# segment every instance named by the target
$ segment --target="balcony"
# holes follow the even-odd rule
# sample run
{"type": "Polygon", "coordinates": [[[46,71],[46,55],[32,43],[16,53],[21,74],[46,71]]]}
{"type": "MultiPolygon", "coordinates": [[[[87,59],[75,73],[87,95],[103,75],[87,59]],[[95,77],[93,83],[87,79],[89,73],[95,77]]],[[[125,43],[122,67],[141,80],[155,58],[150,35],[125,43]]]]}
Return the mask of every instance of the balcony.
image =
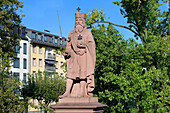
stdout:
{"type": "Polygon", "coordinates": [[[56,60],[56,55],[49,54],[45,54],[45,59],[48,60],[56,60]]]}
{"type": "Polygon", "coordinates": [[[55,65],[53,66],[45,66],[45,70],[48,71],[56,71],[56,69],[55,65]]]}
{"type": "Polygon", "coordinates": [[[31,44],[37,44],[41,45],[46,46],[57,48],[65,48],[66,46],[66,39],[65,38],[61,39],[59,37],[57,41],[54,41],[54,39],[49,42],[49,41],[44,40],[44,37],[42,36],[38,38],[38,36],[34,35],[36,36],[32,36],[31,44]]]}

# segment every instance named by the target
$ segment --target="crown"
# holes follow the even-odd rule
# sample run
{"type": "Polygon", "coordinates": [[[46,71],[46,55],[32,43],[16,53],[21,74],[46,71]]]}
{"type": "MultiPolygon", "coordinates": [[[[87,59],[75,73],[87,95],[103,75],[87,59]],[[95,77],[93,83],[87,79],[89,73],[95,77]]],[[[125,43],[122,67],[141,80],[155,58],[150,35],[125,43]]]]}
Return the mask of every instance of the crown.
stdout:
{"type": "Polygon", "coordinates": [[[85,19],[86,18],[86,14],[78,12],[75,14],[75,18],[84,18],[85,19]]]}

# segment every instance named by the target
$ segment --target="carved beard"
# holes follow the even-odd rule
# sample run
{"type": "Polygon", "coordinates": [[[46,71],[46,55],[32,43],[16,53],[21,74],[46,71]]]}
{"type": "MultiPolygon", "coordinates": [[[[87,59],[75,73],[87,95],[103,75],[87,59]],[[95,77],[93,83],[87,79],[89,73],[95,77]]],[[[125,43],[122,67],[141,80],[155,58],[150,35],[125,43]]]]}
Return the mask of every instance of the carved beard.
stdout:
{"type": "Polygon", "coordinates": [[[83,26],[79,24],[75,26],[75,31],[79,33],[81,33],[83,30],[83,26]]]}

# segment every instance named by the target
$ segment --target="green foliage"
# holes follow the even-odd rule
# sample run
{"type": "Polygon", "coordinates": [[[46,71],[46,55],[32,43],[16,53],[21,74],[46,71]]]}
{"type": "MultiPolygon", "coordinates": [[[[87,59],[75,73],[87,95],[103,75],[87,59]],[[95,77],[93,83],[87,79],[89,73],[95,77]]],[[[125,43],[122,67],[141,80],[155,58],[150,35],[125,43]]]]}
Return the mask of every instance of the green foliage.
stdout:
{"type": "Polygon", "coordinates": [[[120,11],[124,18],[127,18],[127,23],[130,25],[126,26],[120,25],[105,20],[105,14],[103,14],[103,10],[97,10],[96,8],[91,12],[87,15],[87,22],[88,28],[92,28],[92,24],[97,23],[107,23],[120,27],[127,29],[133,32],[136,39],[140,38],[140,39],[144,45],[147,41],[148,35],[160,36],[169,35],[169,26],[170,22],[169,20],[170,16],[169,11],[170,13],[170,8],[167,9],[169,10],[165,10],[161,11],[159,7],[163,5],[160,0],[122,0],[119,2],[117,1],[112,3],[121,7],[120,10],[120,11]]]}
{"type": "MultiPolygon", "coordinates": [[[[146,42],[146,39],[148,35],[152,35],[152,34],[157,36],[164,35],[164,33],[168,33],[169,29],[168,31],[169,23],[168,18],[170,18],[169,13],[169,11],[162,11],[162,13],[159,7],[163,5],[163,3],[159,3],[162,1],[158,0],[120,0],[122,1],[118,3],[121,4],[121,10],[120,8],[121,14],[125,17],[123,18],[127,18],[127,23],[129,23],[129,28],[135,29],[135,30],[143,43],[146,42]]],[[[169,10],[170,10],[170,8],[168,9],[169,10]]]]}
{"type": "Polygon", "coordinates": [[[10,64],[12,63],[13,59],[16,55],[15,50],[14,48],[19,45],[19,43],[18,32],[16,31],[19,27],[21,22],[21,18],[20,15],[17,14],[17,11],[18,9],[23,7],[23,3],[18,1],[19,0],[1,0],[0,3],[0,76],[1,74],[0,79],[1,85],[3,81],[3,78],[8,76],[9,69],[11,66],[10,64]]]}
{"type": "Polygon", "coordinates": [[[93,23],[100,21],[104,21],[105,15],[103,11],[103,9],[99,10],[99,12],[96,8],[91,11],[93,12],[89,12],[86,16],[87,17],[86,20],[87,28],[92,28],[93,23]]]}
{"type": "MultiPolygon", "coordinates": [[[[98,68],[101,64],[96,64],[96,75],[99,76],[98,73],[100,72],[100,76],[98,84],[104,83],[100,86],[97,86],[100,101],[105,103],[109,106],[106,112],[159,112],[163,112],[168,111],[169,107],[168,107],[170,99],[168,95],[169,95],[169,79],[168,58],[169,51],[165,48],[170,46],[170,44],[168,44],[169,40],[168,39],[166,43],[164,39],[157,39],[146,49],[142,46],[140,44],[136,45],[132,42],[128,43],[125,51],[124,49],[124,57],[123,54],[123,49],[119,50],[119,54],[114,54],[114,52],[108,53],[114,56],[118,55],[117,56],[118,60],[110,60],[112,58],[107,55],[104,61],[105,63],[109,59],[109,64],[103,66],[103,68],[100,68],[101,72],[98,68]],[[160,50],[154,50],[162,53],[151,51],[156,47],[160,50]],[[145,72],[144,71],[144,69],[148,70],[145,72]],[[144,57],[148,57],[145,60],[144,57]]],[[[106,49],[110,49],[107,46],[106,49]]]]}
{"type": "Polygon", "coordinates": [[[16,55],[15,54],[14,47],[18,45],[19,45],[19,41],[17,28],[19,28],[21,21],[21,16],[17,14],[17,10],[18,10],[23,7],[23,3],[18,1],[19,0],[1,0],[0,3],[0,28],[1,26],[0,33],[0,50],[1,48],[3,53],[4,57],[5,55],[12,58],[16,55]]]}
{"type": "Polygon", "coordinates": [[[18,90],[18,86],[21,84],[17,82],[16,83],[15,78],[4,78],[3,81],[4,81],[3,84],[3,89],[1,86],[0,91],[0,112],[3,113],[11,113],[18,112],[20,113],[24,111],[25,110],[25,106],[28,104],[24,101],[26,100],[21,100],[16,93],[14,92],[18,90]]]}
{"type": "Polygon", "coordinates": [[[25,84],[22,90],[22,96],[25,98],[37,99],[39,103],[40,107],[31,105],[34,106],[32,107],[38,108],[45,111],[49,111],[53,110],[49,108],[49,104],[52,102],[57,102],[58,100],[59,95],[63,94],[65,91],[65,79],[57,74],[56,72],[51,73],[44,71],[43,73],[39,71],[39,72],[34,75],[36,76],[30,75],[29,74],[28,82],[29,83],[25,84]]]}
{"type": "MultiPolygon", "coordinates": [[[[151,28],[153,19],[159,17],[159,21],[167,23],[167,17],[155,15],[148,11],[146,14],[147,17],[147,13],[150,13],[152,17],[148,17],[145,20],[147,24],[147,37],[141,21],[141,23],[138,27],[142,30],[137,33],[141,33],[140,38],[144,36],[144,40],[142,44],[136,42],[132,39],[124,40],[122,35],[110,24],[107,27],[106,24],[92,24],[98,21],[101,21],[100,17],[104,17],[105,15],[101,9],[99,12],[96,8],[93,11],[88,13],[86,23],[89,29],[90,28],[95,40],[96,46],[96,57],[95,78],[95,82],[96,86],[95,93],[99,98],[99,101],[108,105],[108,106],[105,110],[106,113],[129,112],[168,112],[170,109],[169,105],[170,97],[169,98],[170,92],[170,82],[169,74],[170,70],[169,66],[170,58],[170,54],[169,50],[170,46],[170,36],[164,33],[168,31],[168,27],[167,24],[162,24],[165,28],[159,27],[160,23],[159,23],[151,28]],[[101,11],[103,16],[101,16],[101,11]]],[[[130,18],[130,13],[128,13],[132,7],[130,1],[126,0],[128,3],[124,3],[125,0],[121,0],[120,4],[122,8],[127,8],[129,7],[128,11],[123,11],[129,16],[126,18],[130,18]],[[122,3],[126,4],[128,6],[122,6],[122,3]]],[[[151,1],[147,1],[153,8],[157,6],[154,10],[160,12],[156,9],[161,5],[150,0],[151,1]]],[[[142,5],[143,9],[147,9],[148,6],[142,5]]],[[[135,5],[139,1],[131,1],[135,5]]],[[[140,22],[140,15],[136,14],[137,17],[140,22]]],[[[133,18],[127,21],[133,22],[133,18]]],[[[136,5],[133,9],[135,10],[136,5]]],[[[143,3],[146,1],[142,1],[143,3]]]]}
{"type": "Polygon", "coordinates": [[[23,106],[26,104],[24,100],[20,99],[17,94],[15,94],[18,89],[19,91],[19,87],[20,83],[16,81],[12,80],[15,78],[11,78],[11,76],[9,73],[10,68],[14,58],[16,55],[15,50],[14,48],[19,45],[19,43],[18,32],[16,31],[19,27],[21,22],[21,17],[18,13],[17,15],[17,10],[18,10],[23,7],[23,3],[18,1],[19,0],[0,0],[0,112],[2,113],[6,113],[23,112],[25,107],[23,106]]]}

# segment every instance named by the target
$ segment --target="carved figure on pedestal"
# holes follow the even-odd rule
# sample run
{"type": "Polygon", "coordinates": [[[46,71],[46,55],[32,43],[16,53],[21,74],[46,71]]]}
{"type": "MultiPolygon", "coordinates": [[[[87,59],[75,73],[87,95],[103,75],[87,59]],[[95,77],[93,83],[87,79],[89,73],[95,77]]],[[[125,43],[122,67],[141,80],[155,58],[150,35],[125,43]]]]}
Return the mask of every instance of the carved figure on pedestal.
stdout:
{"type": "Polygon", "coordinates": [[[78,11],[75,15],[75,29],[72,31],[70,33],[67,39],[67,44],[66,49],[67,50],[63,51],[63,55],[65,56],[67,64],[67,73],[66,92],[59,98],[66,97],[70,97],[71,95],[72,89],[73,89],[75,84],[73,83],[77,82],[79,83],[80,89],[75,92],[79,94],[78,95],[77,97],[89,97],[93,96],[94,85],[94,71],[96,59],[95,47],[95,43],[93,37],[91,33],[91,31],[87,30],[85,22],[86,14],[82,13],[81,13],[78,11]]]}

